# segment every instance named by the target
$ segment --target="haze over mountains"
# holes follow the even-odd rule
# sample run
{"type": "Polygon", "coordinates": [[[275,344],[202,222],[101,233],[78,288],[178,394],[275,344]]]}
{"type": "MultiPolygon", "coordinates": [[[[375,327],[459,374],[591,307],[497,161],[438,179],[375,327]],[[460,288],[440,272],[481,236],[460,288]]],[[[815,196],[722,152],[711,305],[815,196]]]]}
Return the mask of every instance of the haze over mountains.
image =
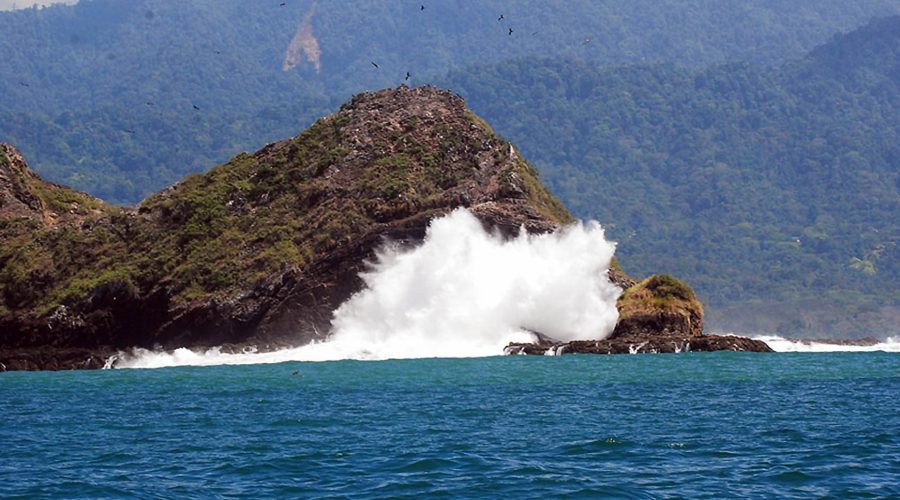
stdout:
{"type": "Polygon", "coordinates": [[[245,1],[91,0],[78,5],[0,13],[0,139],[17,145],[42,175],[117,203],[133,203],[190,173],[204,170],[238,153],[296,133],[357,92],[404,83],[446,85],[464,96],[501,134],[517,143],[575,215],[600,219],[620,242],[622,262],[630,272],[668,271],[687,279],[708,303],[712,328],[757,328],[784,332],[887,333],[898,324],[897,256],[898,172],[900,1],[718,2],[713,0],[520,2],[375,2],[245,1]]]}

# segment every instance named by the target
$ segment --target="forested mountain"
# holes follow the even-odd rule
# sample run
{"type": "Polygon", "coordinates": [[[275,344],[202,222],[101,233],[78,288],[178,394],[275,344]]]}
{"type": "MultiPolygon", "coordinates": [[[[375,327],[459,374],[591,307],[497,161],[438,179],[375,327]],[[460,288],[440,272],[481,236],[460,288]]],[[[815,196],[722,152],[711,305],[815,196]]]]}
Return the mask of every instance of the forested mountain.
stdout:
{"type": "Polygon", "coordinates": [[[457,71],[444,82],[468,97],[473,110],[492,119],[498,131],[521,145],[525,154],[535,160],[552,188],[577,215],[612,223],[612,234],[623,243],[619,255],[638,273],[661,269],[687,278],[712,305],[744,304],[754,299],[782,304],[803,302],[811,317],[781,325],[784,330],[850,328],[840,324],[822,325],[815,314],[846,313],[876,328],[898,329],[892,312],[875,310],[882,304],[900,302],[900,255],[898,251],[900,204],[900,16],[880,20],[818,48],[805,58],[770,70],[739,63],[695,71],[667,65],[638,65],[611,68],[583,62],[527,59],[457,71]]]}
{"type": "Polygon", "coordinates": [[[261,0],[85,0],[76,5],[0,13],[0,139],[18,144],[43,175],[115,202],[132,203],[191,172],[204,170],[241,150],[251,150],[274,138],[293,134],[359,91],[398,85],[409,71],[411,84],[423,84],[453,68],[524,58],[579,60],[610,64],[656,61],[695,67],[734,61],[770,64],[797,57],[837,32],[850,30],[877,16],[900,13],[899,0],[817,0],[736,2],[713,0],[587,0],[547,1],[479,0],[430,1],[354,0],[331,2],[261,0]]]}
{"type": "Polygon", "coordinates": [[[40,174],[116,203],[133,203],[192,172],[202,171],[236,154],[296,133],[357,92],[401,83],[445,85],[469,99],[471,106],[533,159],[552,188],[579,217],[592,217],[608,224],[629,272],[667,271],[686,278],[709,304],[711,327],[845,333],[882,333],[898,329],[897,253],[898,163],[899,0],[722,2],[717,0],[559,1],[349,1],[345,2],[208,0],[84,0],[77,5],[0,13],[0,139],[19,146],[40,174]],[[892,15],[844,35],[872,18],[892,15]]]}

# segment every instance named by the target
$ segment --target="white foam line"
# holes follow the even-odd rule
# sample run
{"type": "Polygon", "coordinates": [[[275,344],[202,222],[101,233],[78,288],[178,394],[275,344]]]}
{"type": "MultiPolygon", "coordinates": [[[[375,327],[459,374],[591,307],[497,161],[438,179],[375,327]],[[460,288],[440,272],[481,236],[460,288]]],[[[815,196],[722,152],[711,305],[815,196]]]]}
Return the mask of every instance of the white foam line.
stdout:
{"type": "Polygon", "coordinates": [[[888,352],[900,352],[900,342],[894,338],[887,338],[882,342],[872,345],[847,345],[796,340],[786,339],[780,336],[768,335],[752,337],[765,342],[776,352],[875,352],[879,351],[888,352]]]}

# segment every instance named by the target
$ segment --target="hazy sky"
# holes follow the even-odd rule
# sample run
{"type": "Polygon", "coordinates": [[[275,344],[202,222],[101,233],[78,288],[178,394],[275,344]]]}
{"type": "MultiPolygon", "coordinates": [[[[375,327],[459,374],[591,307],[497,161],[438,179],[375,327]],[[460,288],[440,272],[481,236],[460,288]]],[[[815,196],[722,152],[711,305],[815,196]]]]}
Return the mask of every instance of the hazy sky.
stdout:
{"type": "Polygon", "coordinates": [[[13,8],[26,8],[36,4],[40,6],[58,3],[63,3],[72,4],[77,3],[78,0],[0,0],[0,11],[9,10],[13,10],[13,8]]]}

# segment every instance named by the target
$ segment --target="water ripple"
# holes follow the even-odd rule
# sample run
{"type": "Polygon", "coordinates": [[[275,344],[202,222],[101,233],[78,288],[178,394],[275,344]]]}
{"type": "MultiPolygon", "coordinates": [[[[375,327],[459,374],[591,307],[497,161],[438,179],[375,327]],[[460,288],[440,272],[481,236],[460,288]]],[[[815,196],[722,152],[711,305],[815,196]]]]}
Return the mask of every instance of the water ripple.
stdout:
{"type": "Polygon", "coordinates": [[[330,497],[388,498],[429,496],[458,497],[585,497],[658,498],[900,496],[900,415],[895,406],[900,389],[900,355],[887,353],[758,355],[743,353],[692,354],[674,356],[519,358],[319,363],[70,373],[0,374],[0,450],[0,497],[330,497]],[[302,368],[303,380],[290,374],[302,368]]]}

